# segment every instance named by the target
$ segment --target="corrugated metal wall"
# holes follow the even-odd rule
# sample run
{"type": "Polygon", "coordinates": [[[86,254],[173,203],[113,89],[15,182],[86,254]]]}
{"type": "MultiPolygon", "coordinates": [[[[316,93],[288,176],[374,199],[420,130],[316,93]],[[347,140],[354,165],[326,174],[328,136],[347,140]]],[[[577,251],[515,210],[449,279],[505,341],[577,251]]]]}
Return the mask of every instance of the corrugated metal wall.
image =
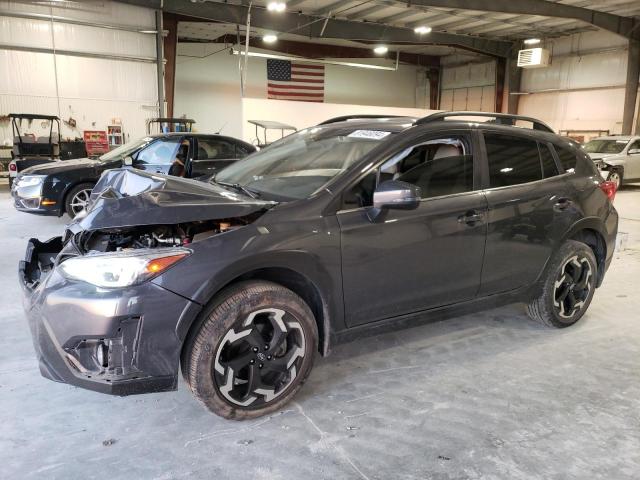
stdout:
{"type": "Polygon", "coordinates": [[[486,111],[491,112],[495,111],[496,79],[496,64],[494,60],[489,62],[455,66],[443,66],[440,106],[441,110],[457,110],[486,111]]]}
{"type": "MultiPolygon", "coordinates": [[[[62,131],[64,137],[82,136],[82,130],[105,130],[114,118],[121,118],[126,135],[131,138],[144,135],[146,118],[157,116],[157,77],[155,36],[151,34],[40,20],[2,16],[3,12],[22,14],[52,15],[99,24],[121,25],[141,30],[155,30],[155,10],[111,2],[74,2],[71,7],[63,8],[14,2],[0,1],[0,46],[0,68],[0,114],[5,115],[12,112],[56,114],[66,121],[70,116],[78,122],[75,130],[64,124],[62,131]],[[11,50],[12,46],[51,50],[61,50],[100,55],[136,57],[141,61],[101,58],[88,58],[82,56],[11,50]]],[[[11,127],[0,123],[0,142],[11,141],[11,127]]]]}

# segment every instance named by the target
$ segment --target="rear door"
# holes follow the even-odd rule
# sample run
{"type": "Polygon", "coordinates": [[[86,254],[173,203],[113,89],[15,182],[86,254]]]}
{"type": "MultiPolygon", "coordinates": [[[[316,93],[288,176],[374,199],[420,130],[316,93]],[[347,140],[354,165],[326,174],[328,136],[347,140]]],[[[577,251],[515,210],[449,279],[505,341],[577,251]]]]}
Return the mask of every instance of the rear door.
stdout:
{"type": "Polygon", "coordinates": [[[198,136],[197,143],[196,154],[192,162],[191,171],[191,177],[195,177],[214,174],[239,158],[235,142],[223,137],[210,136],[212,137],[198,136]]]}
{"type": "Polygon", "coordinates": [[[488,231],[480,292],[480,296],[509,291],[532,283],[538,276],[557,245],[557,241],[576,217],[571,190],[567,182],[568,173],[560,174],[557,162],[550,145],[525,135],[487,131],[483,133],[486,158],[486,196],[488,203],[488,231]]]}

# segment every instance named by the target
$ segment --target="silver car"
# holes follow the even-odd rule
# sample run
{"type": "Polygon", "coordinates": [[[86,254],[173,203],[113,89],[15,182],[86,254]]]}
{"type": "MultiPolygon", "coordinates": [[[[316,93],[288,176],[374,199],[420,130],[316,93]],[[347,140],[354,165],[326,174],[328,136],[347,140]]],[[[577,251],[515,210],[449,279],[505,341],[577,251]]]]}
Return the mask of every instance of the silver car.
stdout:
{"type": "Polygon", "coordinates": [[[621,136],[615,135],[613,136],[599,137],[588,142],[583,147],[597,166],[605,180],[613,181],[619,189],[624,183],[640,181],[640,136],[621,136]]]}

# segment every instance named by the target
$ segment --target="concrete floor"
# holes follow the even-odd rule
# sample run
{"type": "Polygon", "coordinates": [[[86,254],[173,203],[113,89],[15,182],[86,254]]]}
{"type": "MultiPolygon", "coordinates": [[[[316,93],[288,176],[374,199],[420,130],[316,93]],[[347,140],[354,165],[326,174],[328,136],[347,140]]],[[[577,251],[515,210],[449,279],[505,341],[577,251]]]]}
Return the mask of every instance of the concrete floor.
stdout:
{"type": "Polygon", "coordinates": [[[15,267],[30,236],[45,238],[60,234],[66,219],[44,218],[14,212],[6,190],[0,192],[0,359],[0,478],[125,479],[219,478],[224,479],[478,479],[640,479],[640,247],[640,186],[619,192],[615,202],[622,216],[620,231],[628,233],[625,251],[618,252],[602,288],[598,291],[586,317],[575,327],[560,331],[544,328],[529,320],[518,305],[365,339],[338,347],[330,358],[319,360],[309,380],[293,403],[277,415],[243,423],[226,421],[206,412],[182,386],[178,392],[123,398],[111,397],[48,381],[40,377],[21,306],[15,267]]]}

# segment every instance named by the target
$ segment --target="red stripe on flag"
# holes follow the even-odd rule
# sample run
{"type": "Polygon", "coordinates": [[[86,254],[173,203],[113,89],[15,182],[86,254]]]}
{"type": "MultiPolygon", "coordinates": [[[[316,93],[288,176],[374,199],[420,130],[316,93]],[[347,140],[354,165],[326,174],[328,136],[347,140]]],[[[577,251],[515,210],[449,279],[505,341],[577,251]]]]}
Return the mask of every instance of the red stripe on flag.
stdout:
{"type": "Polygon", "coordinates": [[[293,82],[313,83],[324,83],[324,79],[318,80],[320,79],[309,79],[297,77],[293,77],[292,75],[291,80],[293,82]]]}
{"type": "Polygon", "coordinates": [[[300,96],[318,98],[322,98],[324,97],[324,93],[317,93],[299,92],[283,91],[279,91],[271,89],[269,89],[268,92],[271,95],[275,95],[296,96],[300,96]]]}
{"type": "Polygon", "coordinates": [[[308,72],[300,70],[292,69],[291,71],[291,75],[298,75],[313,76],[324,77],[324,72],[308,72]]]}
{"type": "Polygon", "coordinates": [[[316,90],[324,90],[324,86],[317,86],[299,85],[293,84],[289,85],[277,84],[268,83],[268,87],[270,88],[283,89],[293,89],[316,90]]]}
{"type": "Polygon", "coordinates": [[[291,63],[291,67],[294,68],[298,67],[302,68],[317,69],[322,69],[326,68],[323,66],[325,65],[300,64],[302,63],[291,63]]]}

